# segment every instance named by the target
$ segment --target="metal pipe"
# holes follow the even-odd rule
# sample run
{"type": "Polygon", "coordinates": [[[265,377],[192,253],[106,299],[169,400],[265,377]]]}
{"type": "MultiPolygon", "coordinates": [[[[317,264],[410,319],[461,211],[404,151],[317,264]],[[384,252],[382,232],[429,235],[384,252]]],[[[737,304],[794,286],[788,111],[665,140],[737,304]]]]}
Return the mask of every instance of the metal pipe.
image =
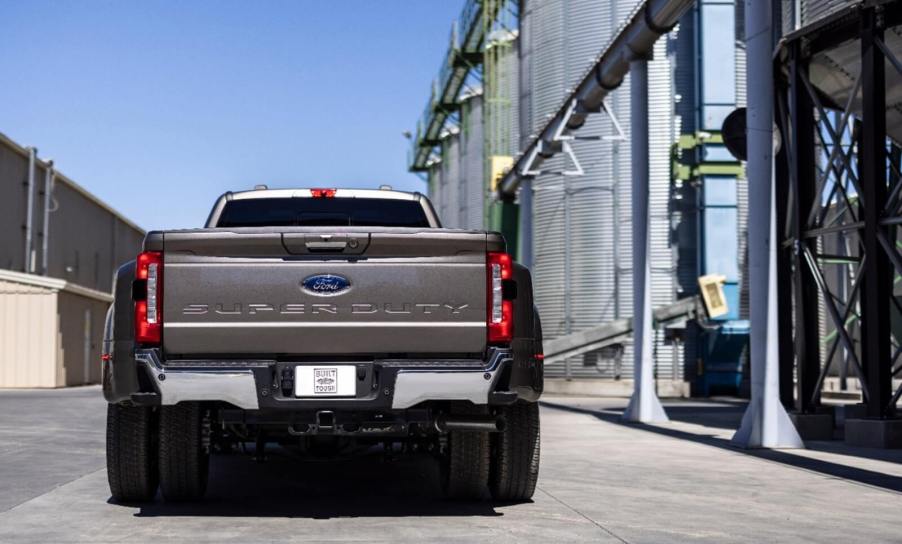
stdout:
{"type": "Polygon", "coordinates": [[[655,392],[652,315],[650,295],[649,230],[649,124],[647,59],[639,58],[630,63],[631,82],[630,97],[631,127],[632,228],[633,327],[634,391],[628,407],[623,416],[627,421],[648,422],[669,420],[655,392]]]}
{"type": "Polygon", "coordinates": [[[33,272],[32,253],[33,233],[34,197],[36,158],[37,150],[33,147],[28,147],[29,156],[28,161],[26,219],[25,242],[23,269],[25,273],[33,272]]]}
{"type": "Polygon", "coordinates": [[[49,229],[50,209],[55,173],[52,160],[48,160],[45,177],[42,235],[42,275],[48,275],[49,269],[48,257],[49,243],[49,229]]]}
{"type": "Polygon", "coordinates": [[[527,171],[534,171],[545,160],[557,152],[550,144],[562,123],[566,122],[565,130],[575,130],[581,127],[590,113],[600,111],[604,99],[610,92],[621,84],[630,67],[631,60],[637,57],[650,55],[659,36],[669,31],[694,3],[694,0],[645,0],[633,13],[628,23],[601,54],[596,62],[570,94],[563,101],[557,112],[518,157],[513,166],[502,178],[498,192],[509,197],[515,194],[517,187],[527,171]],[[568,106],[575,100],[579,107],[572,115],[568,115],[568,106]],[[543,147],[544,156],[534,152],[539,146],[543,147]]]}

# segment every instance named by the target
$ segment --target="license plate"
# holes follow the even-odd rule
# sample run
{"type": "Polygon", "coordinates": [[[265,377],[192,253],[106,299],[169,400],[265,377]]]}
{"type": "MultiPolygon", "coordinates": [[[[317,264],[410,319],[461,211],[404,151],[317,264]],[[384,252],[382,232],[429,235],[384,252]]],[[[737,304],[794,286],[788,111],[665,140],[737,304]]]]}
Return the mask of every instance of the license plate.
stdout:
{"type": "Polygon", "coordinates": [[[306,365],[295,367],[295,395],[299,397],[311,397],[330,396],[351,397],[356,396],[356,367],[347,365],[341,366],[326,366],[306,365]]]}

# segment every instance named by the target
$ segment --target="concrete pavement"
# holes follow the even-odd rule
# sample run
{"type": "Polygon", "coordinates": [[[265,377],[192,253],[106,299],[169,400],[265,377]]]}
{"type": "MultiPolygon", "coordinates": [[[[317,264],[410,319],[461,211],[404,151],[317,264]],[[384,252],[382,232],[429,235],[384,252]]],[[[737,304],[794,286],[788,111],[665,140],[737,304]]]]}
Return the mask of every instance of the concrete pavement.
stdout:
{"type": "Polygon", "coordinates": [[[59,390],[0,390],[0,492],[0,513],[66,483],[105,467],[105,431],[106,405],[98,387],[79,387],[59,390]]]}
{"type": "Polygon", "coordinates": [[[541,476],[534,502],[522,504],[456,504],[441,500],[435,463],[429,458],[407,457],[385,462],[381,455],[335,460],[298,460],[285,450],[274,450],[264,465],[239,454],[214,458],[208,501],[195,504],[118,505],[110,503],[103,463],[103,402],[96,387],[75,390],[28,392],[0,391],[0,514],[0,542],[76,542],[243,541],[542,542],[567,541],[616,542],[898,542],[897,519],[902,497],[902,458],[897,452],[854,450],[837,443],[811,444],[815,449],[777,452],[746,452],[728,447],[727,440],[743,406],[735,403],[665,403],[674,422],[653,427],[624,425],[616,420],[625,400],[548,397],[542,411],[543,444],[541,476]]]}

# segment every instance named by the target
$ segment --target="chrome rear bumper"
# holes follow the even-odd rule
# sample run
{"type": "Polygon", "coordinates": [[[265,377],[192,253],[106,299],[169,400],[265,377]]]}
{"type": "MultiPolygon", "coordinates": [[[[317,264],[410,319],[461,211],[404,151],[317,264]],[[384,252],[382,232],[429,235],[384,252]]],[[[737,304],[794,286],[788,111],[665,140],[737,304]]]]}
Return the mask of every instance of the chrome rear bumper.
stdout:
{"type": "Polygon", "coordinates": [[[146,365],[153,380],[156,390],[160,393],[162,405],[174,405],[183,401],[223,401],[244,409],[259,409],[254,375],[251,370],[209,370],[199,371],[175,369],[167,369],[161,364],[155,351],[138,351],[136,355],[137,363],[146,365]]]}
{"type": "MultiPolygon", "coordinates": [[[[385,389],[390,392],[390,409],[407,409],[425,401],[439,400],[443,401],[452,400],[469,401],[475,404],[488,404],[490,394],[495,391],[500,374],[505,365],[512,360],[508,350],[494,350],[488,362],[476,361],[472,364],[449,368],[438,364],[433,368],[421,363],[404,366],[403,361],[393,361],[387,365],[384,374],[394,376],[394,384],[379,384],[379,390],[385,389]]],[[[162,405],[172,405],[185,401],[219,401],[228,403],[245,410],[257,410],[261,408],[261,394],[269,397],[270,383],[258,383],[258,379],[251,368],[212,368],[194,369],[172,368],[162,364],[156,350],[140,350],[135,354],[138,364],[144,365],[153,381],[162,405]]],[[[340,399],[324,398],[284,398],[288,403],[300,400],[308,402],[313,401],[328,405],[340,399]]],[[[270,397],[263,400],[271,402],[270,397]]]]}

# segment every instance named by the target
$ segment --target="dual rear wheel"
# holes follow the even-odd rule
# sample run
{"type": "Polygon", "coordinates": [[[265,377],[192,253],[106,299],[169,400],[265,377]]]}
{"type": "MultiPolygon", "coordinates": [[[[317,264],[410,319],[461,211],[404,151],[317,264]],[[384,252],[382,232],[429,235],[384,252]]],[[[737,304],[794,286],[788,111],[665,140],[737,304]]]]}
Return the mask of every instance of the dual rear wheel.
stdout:
{"type": "Polygon", "coordinates": [[[463,500],[479,500],[485,498],[487,490],[495,501],[527,501],[533,496],[538,478],[540,449],[539,412],[537,403],[518,402],[501,410],[506,423],[503,431],[495,433],[456,431],[449,433],[446,459],[447,467],[444,474],[446,494],[449,498],[463,500]]]}
{"type": "Polygon", "coordinates": [[[115,500],[121,502],[140,502],[154,500],[158,487],[167,501],[192,500],[202,498],[206,490],[209,467],[209,424],[199,403],[184,403],[156,408],[113,404],[108,405],[107,427],[107,469],[110,491],[115,500]]]}

